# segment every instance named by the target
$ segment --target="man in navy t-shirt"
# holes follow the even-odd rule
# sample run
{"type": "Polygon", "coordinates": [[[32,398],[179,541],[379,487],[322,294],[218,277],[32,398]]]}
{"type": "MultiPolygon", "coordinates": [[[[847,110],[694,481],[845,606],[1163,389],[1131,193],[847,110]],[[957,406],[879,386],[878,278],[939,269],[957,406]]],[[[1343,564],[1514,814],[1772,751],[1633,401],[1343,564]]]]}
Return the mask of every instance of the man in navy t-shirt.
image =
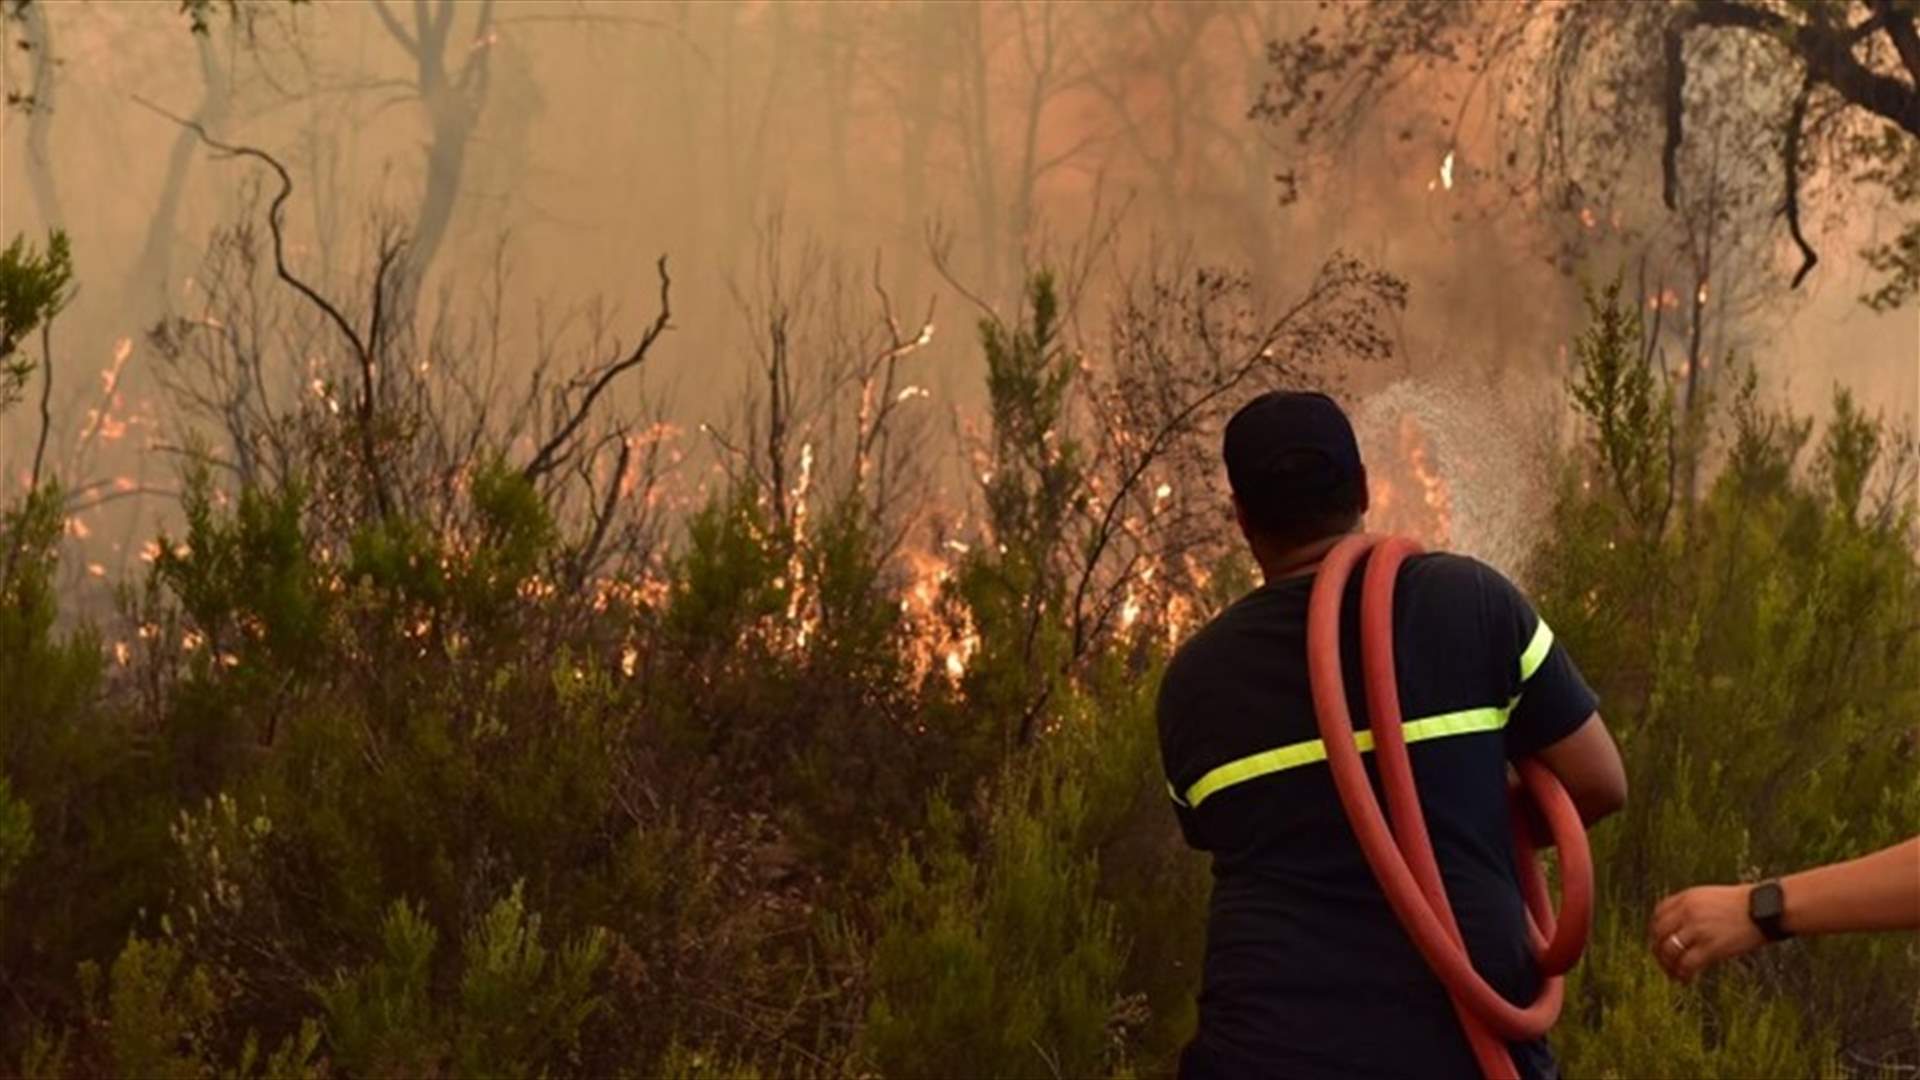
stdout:
{"type": "MultiPolygon", "coordinates": [[[[1358,527],[1367,507],[1366,475],[1346,415],[1324,394],[1274,392],[1245,405],[1226,426],[1224,454],[1238,519],[1266,583],[1221,613],[1180,649],[1168,667],[1158,698],[1162,757],[1176,813],[1188,843],[1213,855],[1214,874],[1198,1031],[1181,1059],[1181,1077],[1472,1077],[1478,1069],[1446,993],[1402,929],[1369,869],[1339,803],[1315,724],[1306,665],[1306,613],[1314,572],[1327,550],[1358,527]]],[[[1589,824],[1621,807],[1627,789],[1620,758],[1579,670],[1517,588],[1497,572],[1467,557],[1433,553],[1408,560],[1397,579],[1394,623],[1397,674],[1414,776],[1447,893],[1477,970],[1508,999],[1524,1005],[1539,991],[1513,855],[1507,791],[1510,759],[1532,754],[1557,774],[1589,824]]],[[[1343,598],[1342,650],[1356,730],[1366,727],[1356,632],[1364,560],[1343,598]]],[[[1557,1070],[1544,1041],[1510,1046],[1522,1077],[1552,1077],[1557,1070]]]]}

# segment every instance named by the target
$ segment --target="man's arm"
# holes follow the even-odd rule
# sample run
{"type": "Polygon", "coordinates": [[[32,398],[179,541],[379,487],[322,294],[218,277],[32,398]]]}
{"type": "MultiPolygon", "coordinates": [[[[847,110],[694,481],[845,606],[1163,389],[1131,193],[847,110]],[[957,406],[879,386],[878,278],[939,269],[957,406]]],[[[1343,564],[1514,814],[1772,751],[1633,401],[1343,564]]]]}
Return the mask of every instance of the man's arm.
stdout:
{"type": "MultiPolygon", "coordinates": [[[[1532,757],[1547,767],[1566,788],[1584,824],[1591,825],[1625,806],[1628,784],[1621,756],[1598,711],[1598,700],[1564,647],[1514,583],[1484,564],[1473,563],[1487,608],[1485,623],[1496,667],[1495,680],[1512,699],[1507,739],[1510,758],[1532,757]]],[[[1551,843],[1537,812],[1528,824],[1538,843],[1551,843]]]]}
{"type": "Polygon", "coordinates": [[[1628,783],[1620,752],[1597,710],[1569,735],[1538,750],[1534,756],[1564,784],[1585,825],[1589,826],[1623,808],[1627,800],[1628,783]]]}
{"type": "Polygon", "coordinates": [[[1183,650],[1172,658],[1163,674],[1156,698],[1156,723],[1163,773],[1167,778],[1167,791],[1184,840],[1188,846],[1197,850],[1207,850],[1200,836],[1194,809],[1188,804],[1175,776],[1191,778],[1184,768],[1188,753],[1182,741],[1182,719],[1188,715],[1190,707],[1186,690],[1191,684],[1185,676],[1186,662],[1183,650]]]}

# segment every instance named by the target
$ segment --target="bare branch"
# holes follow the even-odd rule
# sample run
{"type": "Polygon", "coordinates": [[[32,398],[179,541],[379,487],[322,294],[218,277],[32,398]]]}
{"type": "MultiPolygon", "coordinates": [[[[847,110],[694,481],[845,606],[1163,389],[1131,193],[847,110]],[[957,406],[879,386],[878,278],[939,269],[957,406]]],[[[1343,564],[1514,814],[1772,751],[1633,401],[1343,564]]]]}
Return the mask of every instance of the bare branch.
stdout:
{"type": "Polygon", "coordinates": [[[1920,33],[1916,33],[1914,9],[1910,5],[1904,10],[1896,5],[1895,0],[1869,0],[1875,15],[1869,23],[1877,21],[1882,25],[1916,84],[1920,87],[1920,33]]]}
{"type": "Polygon", "coordinates": [[[372,0],[371,6],[387,30],[410,55],[417,57],[419,48],[418,43],[395,18],[387,6],[385,0],[372,0]]]}
{"type": "Polygon", "coordinates": [[[1277,319],[1233,369],[1204,392],[1183,403],[1156,431],[1111,496],[1090,544],[1069,608],[1073,622],[1072,658],[1077,659],[1088,643],[1085,606],[1086,595],[1099,561],[1114,537],[1118,512],[1128,496],[1169,445],[1195,416],[1216,400],[1243,384],[1259,365],[1270,360],[1273,345],[1296,318],[1325,299],[1327,288],[1321,283],[1277,319]]]}
{"type": "Polygon", "coordinates": [[[1685,67],[1684,62],[1684,34],[1691,24],[1689,15],[1681,14],[1670,21],[1663,34],[1664,81],[1663,90],[1663,110],[1665,121],[1665,139],[1662,152],[1663,201],[1668,210],[1677,209],[1678,185],[1677,155],[1683,140],[1685,67]]]}
{"type": "Polygon", "coordinates": [[[592,528],[588,539],[577,555],[574,577],[574,586],[577,591],[592,570],[614,516],[631,460],[632,446],[624,427],[610,434],[618,441],[619,451],[613,476],[604,497],[593,518],[592,528]]]}
{"type": "Polygon", "coordinates": [[[1821,25],[1796,23],[1779,12],[1726,0],[1697,0],[1696,6],[1677,18],[1674,23],[1681,33],[1695,26],[1739,28],[1766,35],[1787,45],[1806,67],[1808,78],[1831,87],[1847,101],[1891,121],[1916,137],[1920,137],[1920,86],[1909,87],[1896,78],[1870,70],[1852,53],[1846,31],[1821,25]]]}
{"type": "Polygon", "coordinates": [[[181,494],[178,490],[141,485],[135,485],[127,488],[116,488],[89,499],[69,498],[64,508],[66,513],[73,514],[84,512],[106,504],[124,499],[151,495],[177,499],[181,494]]]}
{"type": "Polygon", "coordinates": [[[929,223],[926,232],[926,239],[930,260],[936,271],[952,288],[979,309],[981,313],[996,323],[1002,322],[999,315],[990,304],[958,279],[951,266],[952,233],[937,223],[929,223]]]}
{"type": "Polygon", "coordinates": [[[658,314],[635,347],[627,356],[603,367],[576,408],[534,456],[523,470],[523,475],[529,479],[539,478],[566,459],[565,448],[588,416],[598,398],[615,378],[643,362],[657,339],[668,328],[671,313],[670,300],[671,279],[668,273],[666,256],[661,256],[657,263],[660,286],[658,314]]]}
{"type": "Polygon", "coordinates": [[[43,387],[40,403],[40,428],[34,456],[28,490],[38,490],[45,450],[51,425],[50,404],[53,356],[51,351],[50,336],[53,319],[50,314],[41,324],[43,387]]]}
{"type": "Polygon", "coordinates": [[[1790,233],[1802,256],[1802,264],[1792,279],[1792,287],[1797,288],[1820,259],[1803,234],[1800,215],[1799,190],[1800,145],[1805,116],[1814,84],[1811,76],[1803,83],[1793,102],[1788,120],[1783,148],[1784,166],[1784,198],[1782,210],[1788,222],[1790,233]]]}
{"type": "MultiPolygon", "coordinates": [[[[353,325],[338,308],[290,270],[285,260],[283,215],[285,204],[292,194],[293,184],[287,169],[271,154],[255,147],[225,143],[212,137],[200,122],[180,117],[137,95],[135,101],[160,115],[194,131],[204,143],[227,156],[250,157],[265,163],[275,171],[281,188],[269,205],[268,219],[277,276],[321,311],[346,338],[363,372],[365,400],[371,400],[374,356],[353,325]]],[[[371,414],[363,404],[362,418],[364,466],[368,473],[378,510],[383,518],[390,513],[391,507],[370,432],[371,414]]],[[[381,277],[375,278],[376,300],[384,275],[384,268],[381,277]]]]}

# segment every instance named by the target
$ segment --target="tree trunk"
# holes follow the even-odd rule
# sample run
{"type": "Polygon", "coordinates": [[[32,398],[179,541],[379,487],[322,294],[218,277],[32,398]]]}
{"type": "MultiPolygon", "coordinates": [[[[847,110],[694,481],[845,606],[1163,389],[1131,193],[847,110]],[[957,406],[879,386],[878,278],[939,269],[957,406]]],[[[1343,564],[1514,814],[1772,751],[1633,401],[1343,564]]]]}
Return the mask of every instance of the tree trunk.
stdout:
{"type": "MultiPolygon", "coordinates": [[[[911,20],[908,44],[908,83],[902,118],[901,200],[903,250],[912,252],[920,250],[927,219],[928,156],[934,132],[938,125],[943,72],[940,24],[945,14],[935,4],[914,6],[905,16],[911,20]]],[[[903,259],[904,289],[906,296],[917,296],[924,273],[924,259],[913,257],[903,259]]]]}
{"type": "MultiPolygon", "coordinates": [[[[129,293],[141,302],[149,298],[164,306],[170,289],[172,248],[178,226],[178,216],[192,162],[199,147],[199,134],[182,126],[173,142],[157,203],[127,283],[129,293]]],[[[215,56],[210,30],[205,34],[194,35],[203,85],[202,99],[192,118],[210,134],[219,135],[226,122],[231,102],[230,85],[215,56]]]]}
{"type": "Polygon", "coordinates": [[[983,5],[974,5],[964,17],[961,35],[967,49],[965,79],[967,97],[963,136],[967,147],[967,156],[974,197],[983,296],[994,297],[999,287],[1003,245],[996,163],[992,141],[986,31],[983,5]]]}
{"type": "Polygon", "coordinates": [[[32,99],[28,122],[26,164],[30,184],[43,228],[51,230],[63,227],[65,218],[60,202],[49,144],[55,94],[54,79],[56,73],[52,52],[52,40],[44,2],[27,5],[20,15],[25,20],[26,38],[34,47],[32,99]]]}

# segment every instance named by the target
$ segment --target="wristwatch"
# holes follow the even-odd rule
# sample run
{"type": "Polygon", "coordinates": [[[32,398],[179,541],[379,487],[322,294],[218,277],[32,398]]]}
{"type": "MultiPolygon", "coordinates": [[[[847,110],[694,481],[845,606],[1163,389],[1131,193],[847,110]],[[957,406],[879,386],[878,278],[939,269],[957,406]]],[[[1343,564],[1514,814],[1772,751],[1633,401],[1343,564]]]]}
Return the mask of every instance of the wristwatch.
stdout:
{"type": "Polygon", "coordinates": [[[1777,942],[1794,936],[1781,924],[1784,913],[1784,892],[1778,880],[1768,880],[1753,887],[1749,893],[1749,917],[1769,941],[1777,942]]]}

